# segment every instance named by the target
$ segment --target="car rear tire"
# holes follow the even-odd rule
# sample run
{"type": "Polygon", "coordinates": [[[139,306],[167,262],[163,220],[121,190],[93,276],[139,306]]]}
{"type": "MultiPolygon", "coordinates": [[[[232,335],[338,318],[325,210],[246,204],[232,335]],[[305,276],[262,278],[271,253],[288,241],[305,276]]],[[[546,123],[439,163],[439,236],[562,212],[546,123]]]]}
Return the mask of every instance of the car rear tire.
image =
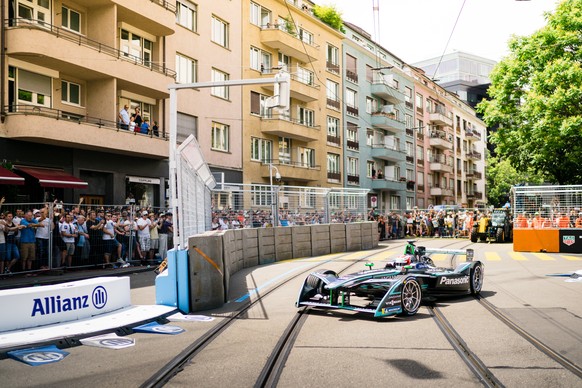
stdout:
{"type": "Polygon", "coordinates": [[[411,316],[416,314],[420,306],[422,297],[422,292],[421,287],[419,283],[416,279],[412,278],[408,278],[404,280],[402,286],[401,299],[401,303],[402,311],[400,315],[405,316],[411,316]]]}
{"type": "Polygon", "coordinates": [[[478,239],[477,232],[473,231],[472,230],[470,238],[471,242],[476,243],[477,243],[478,239]]]}
{"type": "Polygon", "coordinates": [[[472,267],[470,271],[470,290],[471,294],[475,295],[479,294],[482,288],[484,279],[484,275],[483,266],[479,263],[478,263],[472,267]]]}

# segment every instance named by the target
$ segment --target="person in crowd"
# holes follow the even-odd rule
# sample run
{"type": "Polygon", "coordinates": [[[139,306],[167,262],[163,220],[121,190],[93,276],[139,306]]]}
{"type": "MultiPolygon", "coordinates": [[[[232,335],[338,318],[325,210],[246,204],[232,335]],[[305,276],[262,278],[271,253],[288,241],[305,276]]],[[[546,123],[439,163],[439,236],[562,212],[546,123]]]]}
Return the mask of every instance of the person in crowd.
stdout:
{"type": "Polygon", "coordinates": [[[561,213],[561,214],[556,220],[556,224],[558,228],[569,228],[570,226],[570,217],[565,214],[567,213],[561,213]]]}
{"type": "Polygon", "coordinates": [[[135,112],[132,116],[132,117],[134,120],[136,128],[140,129],[143,122],[143,120],[140,113],[140,108],[138,107],[136,107],[134,112],[135,112]]]}
{"type": "Polygon", "coordinates": [[[85,223],[87,228],[87,232],[89,237],[89,259],[92,264],[96,264],[100,262],[103,252],[103,230],[104,220],[97,220],[97,212],[94,210],[89,210],[89,216],[85,223]]]}
{"type": "Polygon", "coordinates": [[[2,273],[8,274],[12,274],[12,268],[20,258],[20,254],[17,243],[16,238],[18,231],[19,226],[14,223],[13,218],[14,217],[12,212],[7,212],[5,215],[4,225],[5,245],[5,253],[4,272],[2,273]]]}
{"type": "Polygon", "coordinates": [[[166,214],[162,212],[159,215],[160,228],[159,231],[159,254],[161,259],[163,260],[166,258],[169,245],[169,234],[172,234],[173,232],[171,221],[168,221],[166,214]]]}
{"type": "Polygon", "coordinates": [[[90,248],[90,241],[86,219],[84,215],[78,215],[75,224],[77,228],[78,232],[78,240],[76,246],[76,256],[80,258],[84,262],[89,258],[90,248]]]}
{"type": "Polygon", "coordinates": [[[129,127],[129,131],[132,132],[138,132],[140,131],[140,127],[136,125],[135,118],[132,116],[130,119],[129,127]]]}
{"type": "Polygon", "coordinates": [[[151,220],[149,218],[149,213],[147,210],[143,210],[141,216],[137,221],[137,236],[141,251],[140,255],[140,259],[142,262],[142,264],[145,264],[146,256],[150,250],[151,244],[151,233],[150,233],[152,226],[151,220]]]}
{"type": "Polygon", "coordinates": [[[39,210],[34,210],[33,213],[39,224],[39,226],[36,230],[35,236],[36,238],[36,251],[40,266],[41,269],[49,269],[49,263],[48,261],[49,257],[49,240],[51,231],[54,226],[53,222],[48,216],[48,207],[43,208],[45,209],[39,210]]]}
{"type": "Polygon", "coordinates": [[[152,132],[154,136],[159,137],[159,129],[158,122],[156,121],[152,122],[154,123],[152,127],[152,132]]]}
{"type": "Polygon", "coordinates": [[[115,248],[115,223],[112,219],[112,213],[105,213],[105,221],[102,228],[103,253],[104,263],[103,262],[104,268],[111,265],[111,257],[113,252],[115,248]]]}
{"type": "MultiPolygon", "coordinates": [[[[25,213],[23,218],[20,223],[19,228],[21,232],[20,248],[20,252],[22,263],[23,271],[29,271],[33,270],[33,263],[36,259],[36,229],[41,225],[37,219],[33,217],[33,212],[29,210],[25,213]]],[[[36,276],[36,274],[29,274],[26,276],[36,276]]],[[[39,221],[44,221],[44,216],[43,218],[39,221]]]]}
{"type": "Polygon", "coordinates": [[[529,226],[528,219],[526,213],[527,212],[521,212],[516,218],[514,224],[514,228],[518,229],[523,228],[528,228],[529,226]]]}
{"type": "Polygon", "coordinates": [[[154,262],[156,253],[159,248],[159,230],[161,226],[160,221],[153,212],[149,214],[149,218],[151,222],[150,237],[150,241],[149,260],[154,262]]]}
{"type": "Polygon", "coordinates": [[[140,133],[143,134],[149,134],[149,128],[150,130],[149,121],[146,117],[140,127],[140,133]]]}
{"type": "Polygon", "coordinates": [[[59,230],[63,241],[65,246],[61,253],[61,267],[72,267],[72,262],[73,256],[75,252],[75,240],[78,236],[77,230],[73,222],[71,214],[66,214],[64,220],[61,224],[59,230]]]}
{"type": "Polygon", "coordinates": [[[130,120],[129,112],[128,111],[129,107],[126,103],[123,108],[120,111],[118,115],[119,129],[129,130],[130,120]]]}
{"type": "Polygon", "coordinates": [[[578,216],[575,221],[575,228],[582,228],[582,213],[581,211],[578,215],[578,216]]]}
{"type": "Polygon", "coordinates": [[[381,215],[378,219],[378,223],[379,239],[380,241],[384,241],[386,238],[386,223],[384,218],[385,217],[381,215]]]}
{"type": "Polygon", "coordinates": [[[534,218],[533,219],[531,223],[531,227],[536,229],[540,229],[545,227],[546,222],[545,218],[542,217],[539,212],[535,212],[534,218]]]}
{"type": "Polygon", "coordinates": [[[128,215],[123,222],[124,231],[125,231],[124,237],[124,241],[127,248],[127,261],[128,261],[143,257],[142,256],[141,250],[136,238],[137,230],[137,224],[135,220],[128,214],[128,215]]]}

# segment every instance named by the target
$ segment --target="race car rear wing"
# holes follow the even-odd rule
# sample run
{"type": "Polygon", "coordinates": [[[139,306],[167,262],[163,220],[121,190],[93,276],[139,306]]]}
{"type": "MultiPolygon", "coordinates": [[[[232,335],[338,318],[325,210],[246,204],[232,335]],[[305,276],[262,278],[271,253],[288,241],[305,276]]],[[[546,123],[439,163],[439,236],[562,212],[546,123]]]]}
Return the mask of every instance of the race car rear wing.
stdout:
{"type": "MultiPolygon", "coordinates": [[[[425,253],[430,254],[434,253],[439,254],[461,255],[465,255],[466,257],[466,261],[473,261],[474,255],[474,250],[472,249],[446,249],[432,248],[426,249],[425,247],[425,253]]],[[[416,247],[418,248],[416,249],[420,248],[422,247],[416,247]]]]}

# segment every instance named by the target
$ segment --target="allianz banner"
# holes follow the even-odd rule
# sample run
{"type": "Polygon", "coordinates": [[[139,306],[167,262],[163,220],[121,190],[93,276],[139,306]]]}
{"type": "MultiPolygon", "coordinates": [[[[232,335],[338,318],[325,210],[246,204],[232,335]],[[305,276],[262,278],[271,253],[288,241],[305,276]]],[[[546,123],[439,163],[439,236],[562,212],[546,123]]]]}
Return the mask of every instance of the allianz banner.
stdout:
{"type": "Polygon", "coordinates": [[[582,253],[582,229],[560,229],[559,232],[560,245],[559,252],[562,253],[582,253]]]}

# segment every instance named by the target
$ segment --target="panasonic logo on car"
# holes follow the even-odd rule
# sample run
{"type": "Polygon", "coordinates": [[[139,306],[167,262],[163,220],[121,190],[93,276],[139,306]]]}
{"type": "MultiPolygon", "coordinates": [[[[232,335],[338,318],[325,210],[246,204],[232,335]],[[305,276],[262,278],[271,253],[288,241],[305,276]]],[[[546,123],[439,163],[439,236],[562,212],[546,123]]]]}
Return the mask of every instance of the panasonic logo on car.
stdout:
{"type": "Polygon", "coordinates": [[[456,278],[448,278],[444,276],[442,276],[439,285],[455,285],[468,284],[469,282],[469,276],[467,276],[456,278]]]}
{"type": "Polygon", "coordinates": [[[107,290],[102,286],[98,286],[93,289],[90,299],[88,294],[70,297],[61,297],[61,295],[52,296],[48,296],[41,298],[36,298],[33,300],[33,304],[31,316],[55,314],[76,310],[87,309],[90,307],[89,300],[96,309],[102,309],[107,303],[107,290]]]}

